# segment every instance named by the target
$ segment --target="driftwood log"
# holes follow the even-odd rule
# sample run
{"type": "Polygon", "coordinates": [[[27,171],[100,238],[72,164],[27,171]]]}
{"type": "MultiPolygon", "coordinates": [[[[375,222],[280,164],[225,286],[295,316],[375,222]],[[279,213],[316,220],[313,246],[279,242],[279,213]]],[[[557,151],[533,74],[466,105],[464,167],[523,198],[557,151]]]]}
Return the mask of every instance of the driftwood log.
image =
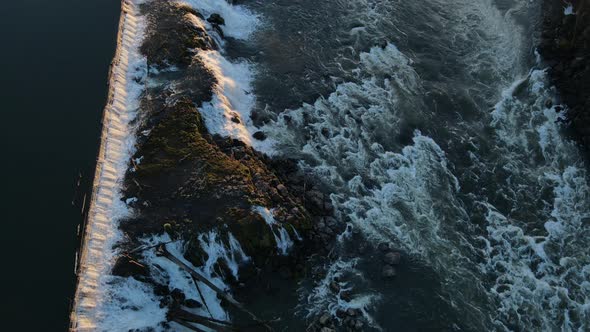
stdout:
{"type": "MultiPolygon", "coordinates": [[[[161,256],[166,258],[177,265],[191,275],[195,281],[199,281],[201,282],[214,291],[222,298],[239,310],[247,314],[256,322],[258,326],[262,326],[269,331],[273,331],[272,327],[269,326],[267,322],[261,320],[253,313],[247,309],[240,303],[233,298],[230,294],[221,289],[202,275],[186,264],[167,250],[166,246],[163,244],[157,247],[156,253],[161,256]]],[[[196,315],[183,311],[181,317],[175,316],[174,321],[180,320],[194,322],[209,327],[211,327],[200,322],[205,321],[209,324],[217,322],[214,319],[196,315]],[[199,320],[199,322],[184,319],[189,318],[195,320],[199,320]]],[[[237,331],[234,326],[233,328],[217,330],[215,331],[237,331]]],[[[222,328],[218,324],[216,328],[222,328]]],[[[217,321],[219,324],[221,321],[217,321]]]]}

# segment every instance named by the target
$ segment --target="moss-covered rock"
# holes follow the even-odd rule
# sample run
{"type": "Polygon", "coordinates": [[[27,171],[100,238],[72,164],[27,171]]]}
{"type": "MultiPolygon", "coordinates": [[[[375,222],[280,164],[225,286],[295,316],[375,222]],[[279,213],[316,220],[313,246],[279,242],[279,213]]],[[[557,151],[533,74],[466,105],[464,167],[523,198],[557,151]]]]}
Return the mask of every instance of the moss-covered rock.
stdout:
{"type": "Polygon", "coordinates": [[[218,47],[205,29],[195,18],[203,18],[200,14],[188,6],[179,4],[171,1],[163,0],[161,1],[152,1],[143,5],[142,10],[146,13],[148,18],[147,37],[141,48],[141,52],[147,56],[149,65],[161,67],[166,67],[172,65],[182,67],[190,66],[196,50],[216,49],[218,47]]]}

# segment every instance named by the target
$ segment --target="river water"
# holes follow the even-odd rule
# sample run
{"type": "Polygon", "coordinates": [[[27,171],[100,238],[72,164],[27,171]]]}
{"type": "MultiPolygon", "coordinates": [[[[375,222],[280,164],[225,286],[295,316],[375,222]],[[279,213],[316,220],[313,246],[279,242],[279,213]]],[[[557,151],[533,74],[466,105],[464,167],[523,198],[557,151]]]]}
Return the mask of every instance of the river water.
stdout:
{"type": "MultiPolygon", "coordinates": [[[[260,15],[262,22],[249,46],[257,70],[253,84],[257,100],[257,111],[266,123],[264,129],[275,143],[274,153],[301,158],[300,167],[329,190],[339,218],[353,226],[351,232],[342,237],[336,258],[323,262],[327,277],[305,284],[300,288],[300,314],[307,317],[351,307],[362,309],[373,328],[387,331],[436,330],[585,330],[590,328],[590,228],[590,207],[587,169],[577,148],[563,136],[554,107],[555,95],[534,49],[541,16],[540,1],[518,0],[464,0],[438,1],[355,0],[351,1],[280,0],[247,2],[252,11],[260,15]],[[358,254],[359,244],[388,242],[405,253],[406,260],[395,283],[381,280],[379,257],[358,254]],[[348,304],[326,291],[332,276],[340,275],[344,286],[352,289],[355,298],[348,304]]],[[[242,45],[235,46],[235,56],[249,56],[242,45]]]]}
{"type": "Polygon", "coordinates": [[[76,232],[82,218],[80,211],[84,192],[90,189],[100,134],[100,120],[106,97],[108,67],[114,53],[120,2],[116,0],[61,1],[25,0],[21,1],[3,1],[0,7],[2,50],[0,60],[3,66],[0,90],[3,118],[0,122],[1,145],[4,156],[1,163],[2,183],[3,240],[1,245],[3,268],[1,275],[2,295],[2,326],[5,331],[64,331],[68,325],[70,304],[74,288],[74,258],[78,243],[76,232]],[[76,191],[76,181],[82,172],[81,188],[76,191]],[[76,194],[74,206],[70,203],[76,194]]]}
{"type": "MultiPolygon", "coordinates": [[[[337,219],[350,224],[331,255],[310,260],[316,273],[300,282],[294,307],[282,316],[281,330],[302,331],[307,323],[323,313],[352,308],[360,309],[367,320],[363,330],[404,331],[496,331],[589,330],[590,317],[590,206],[587,168],[577,147],[567,139],[559,124],[558,101],[534,48],[539,33],[541,2],[528,0],[303,0],[233,1],[234,7],[224,0],[184,0],[205,16],[219,12],[226,20],[220,51],[196,52],[217,79],[214,99],[200,109],[210,132],[240,138],[266,153],[297,158],[308,179],[320,184],[331,196],[337,219]],[[396,279],[383,280],[380,253],[370,248],[385,241],[404,254],[396,279]],[[334,276],[353,296],[346,302],[328,290],[334,276]],[[232,124],[222,115],[229,111],[240,113],[246,124],[232,124]],[[256,123],[269,137],[263,144],[251,138],[256,123]],[[256,114],[254,123],[247,117],[256,114]]],[[[166,330],[165,313],[153,291],[134,279],[105,276],[97,288],[99,306],[90,305],[85,317],[100,330],[135,329],[143,331],[166,330]]],[[[210,257],[200,271],[215,279],[213,265],[224,259],[237,274],[237,259],[211,234],[199,238],[210,257]]],[[[196,292],[178,268],[146,251],[145,262],[160,266],[159,277],[188,294],[196,292]]],[[[292,298],[273,299],[261,304],[271,312],[292,304],[292,298]]],[[[213,293],[209,296],[216,318],[229,319],[213,293]]],[[[221,39],[205,21],[193,16],[194,24],[207,27],[217,41],[221,39]]],[[[169,249],[182,256],[181,245],[169,249]]],[[[229,251],[236,251],[240,243],[232,243],[229,251]]]]}

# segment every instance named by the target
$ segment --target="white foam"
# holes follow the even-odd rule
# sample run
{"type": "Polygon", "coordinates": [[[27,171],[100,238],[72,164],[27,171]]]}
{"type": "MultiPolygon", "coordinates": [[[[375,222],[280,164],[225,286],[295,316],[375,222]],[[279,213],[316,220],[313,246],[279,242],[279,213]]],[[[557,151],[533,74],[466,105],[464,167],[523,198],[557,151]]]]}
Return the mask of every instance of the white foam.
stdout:
{"type": "Polygon", "coordinates": [[[204,103],[200,109],[199,109],[203,117],[208,130],[212,134],[218,134],[238,139],[249,145],[253,145],[252,133],[256,130],[252,123],[250,116],[251,111],[255,103],[255,96],[251,93],[252,71],[251,66],[246,62],[233,63],[227,60],[217,51],[201,51],[198,55],[201,59],[206,67],[213,74],[217,81],[214,87],[213,101],[204,103]],[[235,123],[231,119],[236,116],[239,120],[239,123],[235,123]]]}
{"type": "Polygon", "coordinates": [[[206,262],[204,262],[204,268],[210,275],[214,273],[213,266],[223,261],[232,273],[233,277],[237,280],[238,278],[239,264],[250,261],[250,259],[243,251],[239,243],[230,232],[228,236],[229,240],[229,249],[222,243],[221,239],[218,239],[218,234],[214,231],[207,232],[209,233],[199,235],[199,241],[202,248],[208,255],[206,262]]]}
{"type": "MultiPolygon", "coordinates": [[[[236,262],[228,259],[235,253],[228,253],[222,243],[216,239],[216,233],[212,232],[206,236],[212,237],[213,242],[207,242],[206,239],[200,238],[199,240],[204,251],[207,253],[208,257],[202,266],[196,267],[183,257],[186,251],[184,243],[180,242],[174,242],[166,245],[167,250],[185,264],[201,274],[218,287],[223,290],[228,290],[228,286],[224,282],[222,278],[214,270],[214,265],[223,261],[228,264],[236,264],[236,262]]],[[[171,290],[176,288],[181,290],[185,294],[186,298],[196,300],[202,302],[201,298],[193,280],[187,272],[174,263],[167,259],[156,255],[154,249],[144,252],[144,262],[152,266],[158,266],[158,269],[153,269],[153,277],[162,284],[167,285],[171,290]]],[[[217,297],[217,293],[199,280],[197,283],[200,290],[206,303],[200,308],[194,309],[194,313],[205,316],[209,316],[209,312],[215,319],[230,321],[230,318],[227,312],[222,308],[220,299],[217,297]]],[[[151,238],[146,241],[146,245],[151,246],[160,243],[169,242],[168,234],[151,238]]],[[[162,311],[167,312],[166,307],[162,311]]]]}
{"type": "MultiPolygon", "coordinates": [[[[547,99],[552,98],[543,70],[535,70],[517,79],[514,73],[520,73],[522,39],[517,28],[486,0],[469,7],[465,2],[470,19],[475,15],[478,28],[474,36],[472,27],[452,27],[461,38],[482,38],[473,50],[461,50],[468,65],[477,91],[482,91],[484,102],[497,103],[491,115],[483,112],[474,124],[479,129],[480,120],[488,121],[496,134],[492,138],[464,137],[461,125],[449,129],[456,139],[474,140],[467,154],[474,164],[467,169],[454,170],[442,148],[431,138],[416,132],[412,143],[400,150],[391,149],[391,137],[399,132],[401,120],[410,116],[427,122],[437,120],[412,102],[422,91],[421,80],[412,68],[412,62],[392,45],[362,54],[357,80],[340,84],[330,96],[296,110],[286,111],[289,121],[282,116],[264,129],[276,142],[275,150],[302,158],[300,165],[307,174],[312,174],[331,188],[336,212],[340,218],[347,218],[371,240],[386,240],[424,261],[436,271],[441,280],[444,299],[461,313],[461,319],[481,330],[496,328],[505,329],[509,321],[524,330],[534,330],[542,326],[569,330],[587,328],[587,282],[581,281],[589,272],[587,248],[573,243],[569,246],[573,256],[560,264],[571,264],[573,276],[563,275],[559,285],[538,278],[529,257],[535,256],[543,268],[551,265],[545,261],[553,260],[551,246],[543,245],[544,237],[532,235],[518,221],[501,216],[497,210],[487,215],[487,236],[478,237],[480,231],[472,220],[479,212],[466,209],[465,199],[478,201],[483,206],[498,195],[514,204],[514,214],[522,210],[531,210],[542,216],[543,207],[526,205],[542,202],[548,190],[554,193],[553,209],[544,221],[546,230],[553,238],[572,236],[583,229],[564,227],[571,220],[586,220],[588,195],[583,179],[587,178],[577,158],[577,152],[560,134],[555,110],[544,106],[547,99]],[[498,264],[504,264],[515,272],[499,273],[513,279],[519,286],[514,297],[501,295],[496,286],[488,287],[489,274],[498,273],[498,264]],[[481,177],[481,181],[497,180],[493,193],[467,187],[471,192],[460,193],[461,187],[456,174],[462,179],[481,177]],[[548,301],[554,301],[553,308],[565,307],[569,310],[542,312],[548,301]],[[476,264],[482,257],[480,250],[489,253],[483,268],[476,264]],[[507,172],[508,179],[494,179],[498,171],[507,172]],[[480,147],[492,150],[491,154],[481,155],[480,147]],[[573,182],[559,190],[566,177],[573,182]],[[556,301],[565,296],[577,299],[556,301]],[[403,113],[414,106],[420,110],[403,113]],[[564,165],[576,165],[569,172],[564,165]],[[542,297],[543,292],[558,297],[542,297]],[[573,255],[574,248],[580,256],[573,255]]],[[[316,315],[327,307],[338,305],[338,299],[329,295],[325,281],[311,290],[318,293],[301,306],[309,305],[316,315]]]]}
{"type": "MultiPolygon", "coordinates": [[[[121,201],[121,184],[128,166],[130,157],[133,153],[135,140],[131,123],[137,113],[139,97],[143,90],[142,81],[146,74],[146,60],[139,54],[138,49],[143,37],[144,23],[138,12],[136,1],[123,1],[120,21],[117,51],[111,70],[109,96],[103,116],[103,129],[93,188],[93,192],[88,216],[78,274],[78,283],[71,318],[71,329],[76,331],[107,330],[113,319],[111,301],[112,282],[118,282],[108,276],[116,253],[112,246],[121,238],[117,222],[131,213],[125,203],[121,201]]],[[[131,281],[123,281],[119,287],[123,293],[143,287],[131,281]]],[[[131,298],[133,304],[140,305],[145,298],[131,298]]],[[[146,303],[146,311],[153,313],[153,308],[150,303],[146,303]]],[[[121,326],[131,326],[134,322],[129,322],[121,326]]],[[[149,297],[149,292],[143,295],[149,297]]]]}
{"type": "Polygon", "coordinates": [[[563,137],[557,120],[563,116],[555,111],[555,107],[546,107],[546,101],[554,98],[545,70],[534,69],[520,82],[523,86],[519,93],[505,93],[493,112],[492,124],[495,130],[501,157],[499,161],[505,163],[505,169],[515,176],[510,180],[514,193],[507,195],[517,210],[537,210],[538,219],[533,222],[544,224],[544,233],[531,235],[526,223],[502,213],[494,206],[482,200],[481,204],[487,209],[487,230],[486,247],[483,251],[485,259],[481,266],[483,272],[496,277],[495,283],[489,291],[491,296],[496,299],[498,308],[494,321],[499,328],[506,329],[508,324],[518,326],[524,330],[533,330],[542,327],[549,330],[580,331],[590,328],[590,286],[587,281],[590,264],[590,252],[587,245],[590,238],[586,223],[590,215],[590,194],[585,167],[574,144],[563,137]],[[529,200],[543,192],[552,192],[552,197],[544,198],[546,208],[542,210],[535,206],[536,200],[529,200]],[[504,273],[497,273],[499,266],[504,273]]]}
{"type": "Polygon", "coordinates": [[[569,15],[575,15],[574,9],[572,4],[568,2],[566,2],[567,6],[565,7],[564,8],[564,12],[563,10],[564,15],[568,16],[569,15]]]}
{"type": "MultiPolygon", "coordinates": [[[[141,263],[150,267],[151,277],[160,284],[166,286],[171,290],[178,289],[189,299],[195,300],[204,305],[198,308],[184,308],[192,313],[220,320],[230,321],[231,317],[223,308],[216,292],[200,281],[196,282],[185,270],[166,258],[156,255],[156,244],[165,243],[168,251],[182,262],[202,275],[220,289],[228,291],[229,287],[224,283],[223,276],[218,275],[215,268],[216,264],[226,264],[232,273],[233,277],[238,278],[238,264],[249,260],[232,234],[228,232],[228,243],[224,244],[217,232],[212,231],[199,236],[198,240],[207,257],[203,262],[202,266],[196,267],[184,258],[186,251],[186,243],[179,241],[169,243],[171,239],[167,234],[159,236],[153,236],[143,240],[144,247],[149,249],[143,251],[141,263]],[[199,293],[199,289],[203,297],[199,293]]],[[[135,329],[141,330],[148,329],[156,331],[170,331],[162,325],[167,319],[168,308],[160,306],[160,298],[155,295],[149,285],[138,281],[133,278],[124,278],[112,276],[106,276],[107,285],[100,309],[96,313],[101,323],[95,328],[101,331],[125,331],[135,329]]],[[[185,330],[172,322],[173,330],[185,330]]],[[[209,331],[206,327],[197,325],[201,329],[209,331]]]]}
{"type": "Polygon", "coordinates": [[[231,37],[239,39],[246,39],[250,37],[259,24],[259,18],[252,12],[243,6],[230,4],[225,0],[179,0],[180,3],[186,3],[197,10],[206,18],[213,14],[219,14],[224,18],[225,22],[221,27],[225,35],[231,37]]]}
{"type": "Polygon", "coordinates": [[[346,275],[355,274],[360,276],[361,272],[355,268],[359,259],[351,259],[347,260],[339,259],[328,266],[327,271],[323,271],[323,276],[320,280],[316,281],[315,286],[309,290],[302,287],[298,291],[300,298],[299,310],[302,311],[304,316],[309,319],[320,315],[327,311],[338,320],[342,320],[337,315],[338,310],[356,309],[360,310],[371,326],[375,328],[380,329],[376,322],[369,313],[369,309],[377,305],[382,298],[378,293],[360,294],[347,301],[343,300],[340,295],[351,290],[352,286],[347,282],[334,280],[341,280],[346,275]],[[338,292],[334,292],[331,284],[338,284],[338,292]]]}
{"type": "MultiPolygon", "coordinates": [[[[221,50],[198,50],[197,55],[206,67],[216,79],[216,83],[213,88],[214,96],[210,102],[204,102],[199,110],[203,117],[209,133],[237,139],[259,150],[272,154],[272,140],[261,141],[253,139],[252,135],[258,130],[254,125],[251,119],[251,112],[257,100],[252,92],[252,83],[254,70],[252,64],[245,60],[235,61],[229,61],[223,54],[225,43],[209,23],[191,14],[189,18],[197,27],[208,27],[208,33],[215,38],[221,50]]],[[[231,5],[223,0],[197,1],[188,0],[183,2],[187,3],[200,12],[206,17],[211,14],[218,13],[224,17],[226,24],[223,28],[226,36],[243,39],[248,38],[258,25],[258,17],[243,7],[231,5]]]]}
{"type": "Polygon", "coordinates": [[[138,198],[136,197],[133,197],[126,199],[125,202],[128,206],[129,205],[138,201],[138,198]]]}
{"type": "Polygon", "coordinates": [[[260,214],[266,222],[270,228],[274,236],[276,244],[280,254],[287,255],[289,250],[293,245],[294,243],[291,239],[289,234],[286,229],[275,220],[273,214],[273,210],[270,210],[267,208],[259,206],[254,206],[253,210],[260,214]]]}
{"type": "MultiPolygon", "coordinates": [[[[278,143],[278,150],[298,156],[303,160],[300,164],[307,174],[312,174],[332,188],[332,195],[337,217],[348,219],[373,242],[385,240],[429,261],[440,271],[448,270],[449,265],[465,276],[471,275],[468,281],[449,276],[444,281],[449,289],[460,289],[473,284],[474,272],[458,264],[465,260],[457,248],[457,241],[462,246],[465,242],[456,231],[457,224],[467,225],[468,217],[455,196],[460,187],[457,179],[451,172],[444,152],[432,139],[416,131],[412,144],[397,152],[387,151],[384,146],[400,128],[400,121],[409,111],[415,116],[415,110],[406,108],[402,102],[413,98],[421,92],[420,78],[412,67],[412,62],[393,45],[389,44],[384,48],[376,47],[361,56],[360,81],[340,84],[328,98],[320,98],[312,105],[305,105],[299,109],[286,112],[290,121],[280,116],[278,121],[265,128],[278,143]],[[449,253],[441,258],[440,252],[449,253]]],[[[327,306],[331,308],[344,305],[338,298],[329,296],[320,301],[327,291],[325,283],[314,286],[315,297],[306,304],[318,312],[327,306]],[[318,302],[315,306],[309,302],[318,302]]],[[[368,314],[375,299],[374,294],[368,293],[359,297],[358,307],[368,314]]],[[[459,294],[449,300],[465,304],[467,300],[459,294]]]]}

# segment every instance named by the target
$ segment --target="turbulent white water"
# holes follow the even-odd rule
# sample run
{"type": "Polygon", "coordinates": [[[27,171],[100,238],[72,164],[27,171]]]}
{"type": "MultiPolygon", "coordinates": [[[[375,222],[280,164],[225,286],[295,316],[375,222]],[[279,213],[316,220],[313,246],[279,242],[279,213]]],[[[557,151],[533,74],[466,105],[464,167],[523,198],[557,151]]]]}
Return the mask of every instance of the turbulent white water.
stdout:
{"type": "Polygon", "coordinates": [[[294,242],[285,228],[278,224],[273,215],[274,211],[264,207],[257,206],[252,209],[261,215],[266,222],[274,236],[277,247],[279,253],[283,255],[287,255],[294,242]]]}
{"type": "MultiPolygon", "coordinates": [[[[543,70],[535,69],[527,73],[524,59],[528,57],[520,27],[514,23],[510,13],[525,9],[531,3],[515,1],[513,9],[501,13],[491,1],[452,1],[448,6],[459,10],[454,16],[441,18],[449,21],[443,34],[451,36],[452,55],[467,66],[457,71],[463,85],[445,86],[450,89],[464,89],[478,105],[476,119],[460,119],[450,122],[434,109],[427,108],[421,101],[431,93],[432,83],[422,79],[413,65],[425,62],[418,53],[409,58],[390,43],[361,54],[351,81],[339,84],[333,93],[301,108],[285,112],[264,128],[276,142],[275,149],[302,157],[301,168],[321,181],[334,192],[332,199],[340,218],[350,222],[371,241],[389,241],[434,269],[441,280],[445,299],[463,318],[467,326],[477,329],[520,330],[585,330],[590,328],[590,258],[588,225],[590,213],[588,178],[577,148],[561,134],[556,109],[545,107],[546,100],[555,98],[543,70]],[[414,132],[410,145],[398,147],[390,142],[403,128],[404,119],[409,116],[420,119],[424,130],[414,132]],[[445,125],[445,135],[438,135],[437,121],[445,125]],[[496,103],[491,111],[485,108],[486,103],[496,103]],[[443,149],[441,142],[453,151],[452,155],[443,149]]],[[[310,290],[303,290],[303,305],[312,315],[348,305],[327,291],[329,277],[310,290]]],[[[360,13],[359,17],[372,17],[364,27],[379,26],[380,15],[394,10],[377,11],[374,7],[387,6],[383,3],[363,1],[372,10],[360,13]]],[[[327,276],[344,268],[355,274],[355,264],[338,261],[327,269],[327,276]]],[[[375,308],[382,299],[373,295],[366,308],[375,308]]]]}
{"type": "Polygon", "coordinates": [[[503,163],[514,177],[510,182],[514,191],[514,209],[530,208],[527,199],[540,199],[535,196],[544,191],[549,193],[542,203],[544,207],[539,220],[534,220],[534,226],[543,228],[535,230],[526,224],[530,220],[522,220],[500,212],[492,205],[484,201],[480,202],[487,210],[487,237],[482,239],[485,243],[485,262],[481,264],[482,270],[494,276],[496,281],[489,291],[499,303],[497,324],[505,328],[513,327],[559,329],[568,331],[587,330],[590,326],[590,253],[587,244],[590,239],[590,231],[587,224],[590,220],[590,189],[585,166],[578,157],[578,151],[574,144],[563,138],[556,123],[559,116],[555,109],[544,106],[545,101],[553,95],[547,84],[546,73],[541,70],[532,70],[525,83],[525,90],[519,96],[505,95],[493,111],[493,124],[496,129],[499,149],[503,152],[503,163]],[[537,162],[530,162],[535,157],[539,158],[537,162]]]}
{"type": "MultiPolygon", "coordinates": [[[[409,256],[409,264],[416,262],[431,268],[440,284],[440,297],[457,314],[466,330],[507,330],[526,331],[549,330],[580,331],[590,330],[590,192],[587,169],[575,145],[563,136],[555,106],[548,107],[547,100],[556,100],[541,63],[532,64],[525,28],[515,22],[534,10],[536,3],[526,0],[478,0],[428,1],[418,4],[393,1],[359,0],[316,4],[320,13],[323,5],[342,16],[327,21],[345,32],[322,30],[324,40],[307,39],[300,30],[284,43],[287,48],[308,41],[312,46],[301,46],[328,71],[330,93],[290,110],[274,110],[280,115],[262,128],[270,137],[263,142],[252,139],[255,128],[250,118],[252,108],[262,108],[251,87],[263,75],[249,62],[231,60],[224,51],[225,43],[211,28],[209,23],[193,15],[193,24],[207,28],[221,46],[220,51],[200,51],[197,55],[217,80],[213,100],[199,108],[209,132],[242,140],[259,150],[301,158],[300,168],[334,193],[331,197],[337,217],[359,230],[368,243],[389,242],[409,256]],[[321,46],[336,39],[335,53],[321,54],[321,46]]],[[[108,331],[142,329],[166,330],[165,313],[152,290],[134,279],[107,276],[115,254],[111,246],[120,238],[115,222],[131,212],[120,200],[119,187],[132,152],[133,137],[129,135],[141,88],[140,78],[145,74],[145,61],[137,53],[142,26],[134,6],[129,6],[123,22],[118,61],[113,68],[112,99],[105,113],[105,130],[80,272],[80,280],[73,317],[75,329],[108,331]]],[[[388,299],[380,294],[362,259],[342,254],[325,267],[315,267],[324,274],[312,287],[300,287],[300,311],[307,318],[342,309],[360,309],[372,328],[390,330],[396,326],[379,314],[388,299]],[[355,290],[354,298],[346,302],[329,289],[335,277],[348,277],[339,281],[339,293],[355,290]]],[[[210,232],[196,238],[208,258],[197,270],[223,289],[227,288],[213,266],[223,263],[236,279],[240,264],[249,260],[233,236],[210,232]]],[[[218,12],[225,18],[224,35],[247,42],[265,18],[221,0],[183,0],[205,16],[218,12]]],[[[149,250],[144,253],[145,262],[158,267],[157,281],[182,290],[189,298],[201,301],[190,278],[177,266],[149,250]]],[[[277,226],[269,208],[255,207],[274,233],[278,253],[287,254],[294,241],[285,229],[277,226]]],[[[230,321],[213,291],[200,284],[208,308],[195,309],[196,313],[230,321]]],[[[168,244],[169,251],[182,260],[186,249],[183,243],[168,244]]],[[[319,22],[293,10],[303,21],[328,26],[327,22],[319,22]]],[[[170,239],[165,236],[143,240],[148,246],[170,239]]],[[[349,233],[339,237],[342,246],[351,245],[349,233]]]]}

